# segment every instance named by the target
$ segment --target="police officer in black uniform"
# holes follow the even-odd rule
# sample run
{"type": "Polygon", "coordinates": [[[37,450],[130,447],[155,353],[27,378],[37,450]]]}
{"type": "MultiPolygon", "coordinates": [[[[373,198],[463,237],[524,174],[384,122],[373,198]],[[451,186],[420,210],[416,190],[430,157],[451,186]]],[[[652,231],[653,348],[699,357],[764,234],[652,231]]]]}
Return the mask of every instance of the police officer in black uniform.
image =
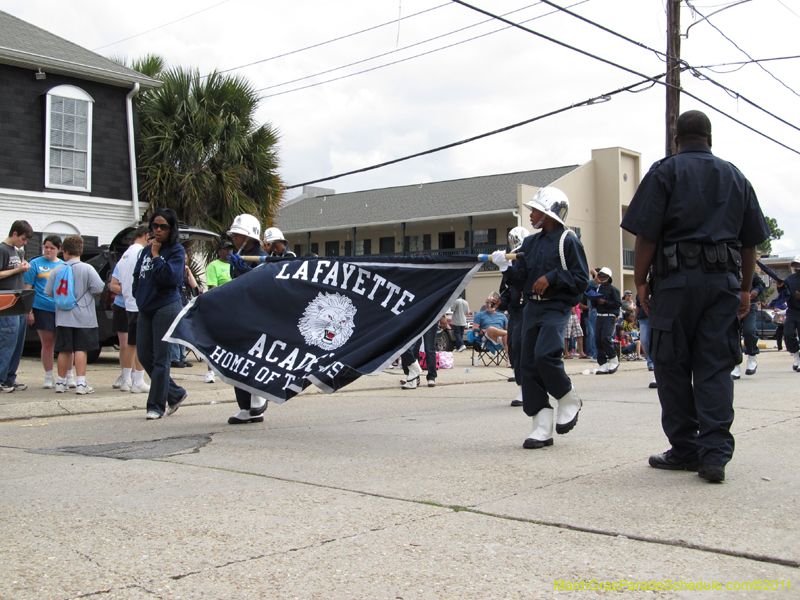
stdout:
{"type": "MultiPolygon", "coordinates": [[[[748,313],[742,320],[742,326],[745,345],[745,349],[744,353],[747,357],[745,374],[749,376],[754,375],[758,366],[756,355],[760,353],[758,346],[758,338],[756,326],[756,314],[758,310],[758,303],[761,299],[766,289],[763,281],[758,275],[754,273],[750,293],[750,308],[748,313]]],[[[732,372],[732,376],[734,380],[740,379],[741,375],[741,366],[737,364],[732,372]]]]}
{"type": "MultiPolygon", "coordinates": [[[[564,221],[568,212],[569,200],[563,192],[555,188],[544,187],[525,205],[531,208],[531,228],[543,230],[525,238],[520,249],[524,257],[516,261],[509,275],[509,282],[519,288],[527,299],[523,314],[521,353],[519,357],[524,411],[533,420],[533,432],[524,440],[523,447],[529,449],[539,449],[553,444],[554,410],[549,401],[549,395],[556,399],[558,406],[555,428],[557,433],[566,434],[575,426],[582,403],[564,369],[563,360],[564,334],[572,309],[582,298],[589,282],[589,271],[583,246],[575,234],[565,229],[564,221]]],[[[503,250],[492,253],[492,259],[504,272],[510,265],[503,250]]]]}
{"type": "MultiPolygon", "coordinates": [[[[517,398],[511,400],[511,406],[523,406],[522,395],[520,365],[519,357],[521,350],[521,328],[523,321],[523,313],[525,298],[520,289],[508,282],[509,271],[504,271],[499,290],[501,302],[497,310],[508,314],[507,340],[508,346],[508,356],[514,372],[514,378],[519,390],[517,398]]],[[[516,253],[520,248],[523,241],[529,234],[528,230],[521,226],[517,226],[509,232],[508,239],[512,254],[516,253]]]]}
{"type": "Polygon", "coordinates": [[[750,288],[755,270],[755,247],[769,237],[769,229],[750,183],[736,167],[711,153],[711,123],[701,111],[688,111],[678,117],[676,141],[678,153],[654,164],[642,181],[620,225],[636,236],[634,278],[639,298],[650,317],[651,335],[649,352],[654,362],[662,413],[662,426],[672,446],[666,453],[650,456],[649,465],[660,469],[698,471],[699,476],[710,482],[722,482],[725,477],[725,466],[733,456],[734,442],[730,429],[734,417],[732,368],[741,361],[740,320],[750,311],[750,288]],[[652,263],[655,271],[648,285],[647,275],[652,263]]]}

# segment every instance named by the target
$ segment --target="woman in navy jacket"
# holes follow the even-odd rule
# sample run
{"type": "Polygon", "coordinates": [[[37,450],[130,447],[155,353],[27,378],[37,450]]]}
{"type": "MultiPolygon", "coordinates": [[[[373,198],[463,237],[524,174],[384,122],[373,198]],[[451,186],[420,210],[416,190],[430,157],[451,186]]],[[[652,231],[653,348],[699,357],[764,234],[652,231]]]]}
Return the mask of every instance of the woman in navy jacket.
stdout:
{"type": "Polygon", "coordinates": [[[175,212],[170,209],[158,208],[152,214],[149,223],[152,234],[151,243],[141,252],[133,274],[133,292],[139,311],[137,331],[137,351],[139,359],[151,380],[147,404],[146,419],[151,420],[174,413],[187,395],[186,390],[176,384],[170,376],[170,364],[169,343],[161,340],[182,308],[179,290],[184,276],[185,250],[178,241],[178,220],[175,212]]]}

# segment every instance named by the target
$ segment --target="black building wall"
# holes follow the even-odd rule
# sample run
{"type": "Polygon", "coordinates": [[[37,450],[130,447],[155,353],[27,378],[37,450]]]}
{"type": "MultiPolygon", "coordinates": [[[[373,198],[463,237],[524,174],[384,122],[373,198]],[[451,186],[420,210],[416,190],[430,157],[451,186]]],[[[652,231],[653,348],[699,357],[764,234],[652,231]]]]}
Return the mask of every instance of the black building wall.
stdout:
{"type": "Polygon", "coordinates": [[[131,200],[126,113],[126,95],[131,90],[85,80],[48,73],[45,80],[35,80],[34,70],[0,65],[0,187],[37,192],[49,191],[44,187],[45,129],[44,98],[48,90],[59,85],[71,85],[81,88],[93,98],[91,193],[74,192],[58,189],[48,190],[53,192],[125,200],[131,200]]]}

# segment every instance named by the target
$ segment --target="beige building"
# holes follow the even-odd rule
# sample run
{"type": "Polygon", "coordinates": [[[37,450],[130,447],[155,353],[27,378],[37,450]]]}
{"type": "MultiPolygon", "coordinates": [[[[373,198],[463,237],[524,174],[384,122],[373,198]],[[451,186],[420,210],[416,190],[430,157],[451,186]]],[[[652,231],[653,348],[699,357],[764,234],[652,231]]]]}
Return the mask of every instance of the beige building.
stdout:
{"type": "MultiPolygon", "coordinates": [[[[591,159],[585,164],[339,194],[329,189],[305,187],[300,196],[286,202],[279,213],[277,222],[298,257],[312,251],[320,256],[438,254],[486,254],[507,246],[507,233],[518,224],[530,229],[529,210],[523,205],[543,186],[554,186],[565,192],[571,201],[566,224],[575,230],[583,242],[590,267],[609,266],[614,274],[614,282],[622,291],[633,288],[633,236],[621,229],[619,224],[640,181],[640,153],[615,147],[592,151],[591,159]]],[[[501,275],[493,265],[486,264],[467,287],[466,297],[471,307],[478,307],[490,292],[498,289],[501,275]]]]}

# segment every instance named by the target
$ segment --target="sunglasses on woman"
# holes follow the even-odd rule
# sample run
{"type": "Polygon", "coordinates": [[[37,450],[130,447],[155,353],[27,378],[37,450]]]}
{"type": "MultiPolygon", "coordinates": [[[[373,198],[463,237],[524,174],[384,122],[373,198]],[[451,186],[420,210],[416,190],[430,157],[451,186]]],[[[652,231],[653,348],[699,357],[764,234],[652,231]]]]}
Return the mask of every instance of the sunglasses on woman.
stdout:
{"type": "Polygon", "coordinates": [[[169,224],[165,224],[153,223],[150,227],[151,231],[160,230],[167,230],[171,229],[169,224]]]}

